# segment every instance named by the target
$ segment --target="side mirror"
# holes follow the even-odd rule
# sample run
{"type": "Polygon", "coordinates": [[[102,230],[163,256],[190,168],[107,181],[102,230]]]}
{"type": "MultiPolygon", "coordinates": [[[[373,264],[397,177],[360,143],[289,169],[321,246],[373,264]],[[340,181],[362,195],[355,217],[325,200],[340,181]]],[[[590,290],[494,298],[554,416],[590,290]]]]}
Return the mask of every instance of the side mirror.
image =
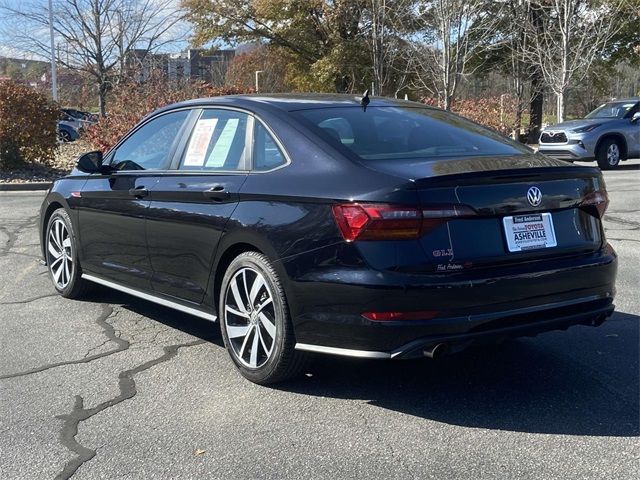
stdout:
{"type": "Polygon", "coordinates": [[[96,173],[103,173],[105,169],[102,164],[103,156],[101,151],[92,151],[79,156],[76,165],[78,170],[82,171],[82,172],[91,174],[96,173]]]}
{"type": "Polygon", "coordinates": [[[633,123],[637,123],[636,122],[640,121],[640,112],[635,112],[631,119],[632,124],[633,123]]]}

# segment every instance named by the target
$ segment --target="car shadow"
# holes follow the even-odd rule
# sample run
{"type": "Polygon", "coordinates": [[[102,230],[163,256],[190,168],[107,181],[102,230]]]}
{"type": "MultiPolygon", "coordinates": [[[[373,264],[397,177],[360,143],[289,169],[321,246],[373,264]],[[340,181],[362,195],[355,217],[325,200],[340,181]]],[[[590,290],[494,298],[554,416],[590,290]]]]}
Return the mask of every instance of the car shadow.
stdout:
{"type": "MultiPolygon", "coordinates": [[[[618,312],[600,328],[577,326],[563,332],[551,332],[532,339],[516,339],[494,347],[471,348],[463,352],[436,360],[381,361],[314,355],[304,376],[272,388],[305,395],[365,401],[371,405],[424,419],[466,427],[534,433],[600,436],[639,436],[640,432],[639,316],[618,312]]],[[[118,292],[105,289],[87,300],[119,304],[134,312],[224,348],[218,326],[207,321],[118,292]]]]}
{"type": "MultiPolygon", "coordinates": [[[[640,163],[631,163],[628,161],[624,161],[619,164],[615,169],[611,170],[606,170],[613,172],[623,170],[640,170],[640,163]]],[[[593,161],[584,162],[578,161],[573,161],[574,165],[585,166],[596,166],[593,161]]]]}
{"type": "Polygon", "coordinates": [[[640,164],[638,163],[632,164],[628,164],[623,162],[617,166],[615,170],[640,170],[640,164]]]}
{"type": "Polygon", "coordinates": [[[312,395],[362,400],[379,407],[422,418],[459,426],[535,433],[604,436],[640,436],[639,348],[638,343],[640,316],[616,313],[616,324],[625,323],[624,335],[604,333],[607,325],[597,328],[577,326],[563,332],[546,333],[535,339],[517,339],[495,347],[474,348],[434,361],[426,360],[390,362],[378,361],[358,361],[328,357],[319,358],[310,369],[311,376],[284,386],[286,390],[312,395]]]}
{"type": "Polygon", "coordinates": [[[108,288],[93,287],[82,300],[91,302],[115,304],[130,311],[186,333],[224,348],[224,344],[220,333],[219,324],[209,321],[166,307],[108,288]]]}

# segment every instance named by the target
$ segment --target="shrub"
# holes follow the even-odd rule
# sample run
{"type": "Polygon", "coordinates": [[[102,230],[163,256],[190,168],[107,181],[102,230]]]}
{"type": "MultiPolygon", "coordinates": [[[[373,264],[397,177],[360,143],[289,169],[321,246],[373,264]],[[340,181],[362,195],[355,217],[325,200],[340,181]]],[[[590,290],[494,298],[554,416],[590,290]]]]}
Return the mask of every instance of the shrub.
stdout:
{"type": "Polygon", "coordinates": [[[171,82],[161,76],[156,76],[144,82],[128,81],[115,86],[108,99],[108,114],[100,119],[98,123],[88,128],[86,132],[86,137],[93,147],[105,152],[145,116],[152,111],[169,104],[195,98],[246,93],[251,91],[232,87],[215,87],[200,81],[189,81],[171,82]]]}
{"type": "Polygon", "coordinates": [[[60,113],[58,107],[49,101],[46,96],[30,87],[12,82],[1,82],[0,87],[0,169],[6,170],[22,166],[27,162],[47,163],[53,159],[57,145],[56,123],[60,113]]]}
{"type": "MultiPolygon", "coordinates": [[[[514,131],[516,104],[514,97],[504,95],[502,99],[499,97],[490,97],[479,99],[456,100],[451,109],[451,111],[482,125],[493,129],[505,135],[509,135],[514,131]]],[[[431,98],[424,98],[423,103],[433,106],[438,106],[438,100],[431,98]]]]}

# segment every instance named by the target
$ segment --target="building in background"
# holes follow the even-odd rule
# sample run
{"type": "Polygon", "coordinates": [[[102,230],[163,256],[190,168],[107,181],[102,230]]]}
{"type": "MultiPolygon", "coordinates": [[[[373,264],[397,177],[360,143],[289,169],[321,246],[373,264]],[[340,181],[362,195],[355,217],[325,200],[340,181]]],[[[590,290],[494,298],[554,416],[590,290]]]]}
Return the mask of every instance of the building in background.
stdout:
{"type": "Polygon", "coordinates": [[[125,65],[131,74],[139,81],[145,81],[155,72],[159,72],[166,76],[170,81],[176,81],[182,79],[200,80],[216,86],[224,85],[227,70],[235,55],[235,49],[209,51],[202,49],[188,49],[179,53],[151,53],[145,50],[133,50],[125,65]]]}

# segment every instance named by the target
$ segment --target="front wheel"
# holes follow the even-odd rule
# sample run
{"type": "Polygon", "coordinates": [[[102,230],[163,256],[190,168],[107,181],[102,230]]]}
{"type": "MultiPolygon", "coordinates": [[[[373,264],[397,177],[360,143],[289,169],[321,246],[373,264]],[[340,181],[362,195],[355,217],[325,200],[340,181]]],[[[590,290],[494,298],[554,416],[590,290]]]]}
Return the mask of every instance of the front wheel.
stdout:
{"type": "Polygon", "coordinates": [[[617,167],[622,159],[622,148],[619,141],[615,139],[605,139],[599,147],[596,153],[596,157],[599,167],[603,170],[613,169],[617,167]]]}
{"type": "Polygon", "coordinates": [[[49,274],[55,288],[64,298],[80,298],[85,294],[88,288],[88,282],[81,278],[82,272],[78,259],[77,250],[77,244],[72,224],[68,214],[63,207],[53,212],[48,222],[44,240],[46,260],[49,274]]]}
{"type": "Polygon", "coordinates": [[[244,252],[234,259],[228,267],[223,279],[220,291],[219,313],[222,335],[227,349],[234,363],[242,375],[252,382],[265,385],[283,381],[297,375],[303,367],[305,357],[303,353],[295,350],[295,338],[283,287],[275,270],[266,256],[257,252],[244,252]]]}

